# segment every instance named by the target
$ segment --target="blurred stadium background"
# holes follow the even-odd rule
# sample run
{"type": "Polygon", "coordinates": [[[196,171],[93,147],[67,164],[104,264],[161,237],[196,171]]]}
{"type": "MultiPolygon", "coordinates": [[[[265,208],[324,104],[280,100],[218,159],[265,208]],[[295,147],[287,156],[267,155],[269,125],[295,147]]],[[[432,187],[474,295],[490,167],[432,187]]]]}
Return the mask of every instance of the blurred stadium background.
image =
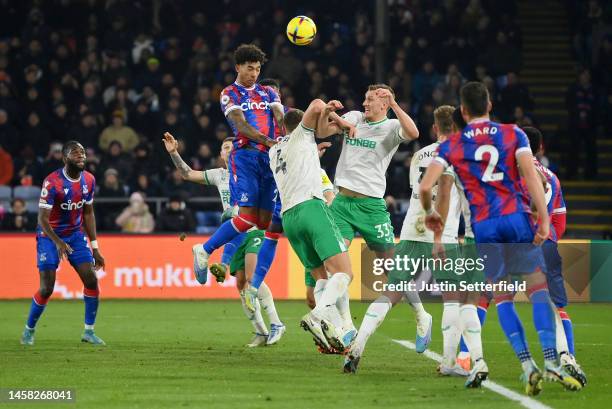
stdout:
{"type": "MultiPolygon", "coordinates": [[[[546,152],[541,160],[561,176],[568,209],[568,238],[609,238],[612,232],[612,3],[595,0],[496,1],[492,0],[447,0],[433,1],[385,0],[356,2],[334,0],[302,2],[249,0],[208,2],[182,0],[174,1],[78,1],[70,0],[22,1],[0,0],[0,223],[2,231],[32,231],[35,227],[40,182],[49,172],[61,166],[60,143],[75,138],[88,148],[88,169],[96,175],[98,186],[96,205],[99,230],[138,233],[186,231],[208,235],[219,224],[220,208],[216,190],[183,182],[164,152],[160,139],[166,129],[180,138],[182,153],[195,170],[219,166],[219,142],[230,133],[217,102],[220,90],[235,79],[231,53],[240,42],[257,42],[270,56],[261,76],[280,79],[283,103],[302,108],[314,97],[342,99],[347,109],[360,108],[364,86],[377,80],[392,85],[405,109],[415,118],[422,134],[417,142],[401,146],[388,171],[387,201],[398,233],[410,196],[408,169],[412,153],[431,140],[432,110],[440,104],[458,104],[458,89],[464,81],[476,79],[486,82],[493,99],[495,117],[504,122],[537,125],[546,135],[546,152]],[[286,22],[295,14],[308,14],[318,23],[319,33],[311,47],[295,47],[287,41],[284,33],[286,22]],[[146,206],[133,205],[122,228],[116,222],[117,216],[132,202],[139,202],[136,192],[145,196],[146,206]],[[185,209],[167,206],[169,200],[188,203],[185,209]]],[[[336,137],[334,145],[322,160],[331,176],[340,149],[336,137]]]]}

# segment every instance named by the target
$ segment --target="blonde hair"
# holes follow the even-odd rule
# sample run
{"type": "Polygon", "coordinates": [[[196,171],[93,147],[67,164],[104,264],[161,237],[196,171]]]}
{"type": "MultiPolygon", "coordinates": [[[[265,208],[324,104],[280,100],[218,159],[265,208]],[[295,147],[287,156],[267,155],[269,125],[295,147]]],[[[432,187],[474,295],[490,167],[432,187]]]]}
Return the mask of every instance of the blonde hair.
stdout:
{"type": "Polygon", "coordinates": [[[434,117],[434,122],[437,127],[442,135],[450,135],[453,131],[453,113],[455,108],[449,105],[442,105],[435,109],[433,113],[434,117]]]}

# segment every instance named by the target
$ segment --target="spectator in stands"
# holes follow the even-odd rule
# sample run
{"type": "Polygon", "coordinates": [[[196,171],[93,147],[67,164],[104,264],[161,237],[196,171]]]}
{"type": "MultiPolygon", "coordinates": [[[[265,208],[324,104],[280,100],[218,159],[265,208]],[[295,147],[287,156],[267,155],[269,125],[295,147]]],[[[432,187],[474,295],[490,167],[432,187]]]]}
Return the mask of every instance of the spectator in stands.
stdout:
{"type": "Polygon", "coordinates": [[[113,168],[107,168],[104,173],[103,182],[100,187],[98,195],[101,197],[111,197],[120,198],[126,196],[126,192],[122,183],[119,178],[119,174],[117,170],[113,168]]]}
{"type": "Polygon", "coordinates": [[[77,140],[86,148],[91,148],[98,149],[98,138],[100,134],[100,129],[97,123],[95,115],[89,111],[85,111],[80,117],[77,123],[71,127],[69,131],[70,139],[77,140]]]}
{"type": "Polygon", "coordinates": [[[6,110],[0,108],[0,145],[2,145],[6,151],[12,154],[16,154],[17,152],[19,141],[19,136],[17,131],[15,127],[10,123],[10,119],[6,110]]]}
{"type": "Polygon", "coordinates": [[[534,102],[527,87],[520,82],[518,75],[514,72],[509,72],[506,77],[506,86],[499,91],[498,113],[505,122],[510,122],[511,116],[514,112],[516,107],[520,107],[527,112],[532,111],[534,107],[534,102]]]}
{"type": "Polygon", "coordinates": [[[157,221],[157,231],[176,232],[189,232],[195,230],[196,224],[194,216],[190,209],[186,207],[185,201],[178,195],[176,195],[171,197],[166,208],[159,217],[157,221]]]}
{"type": "Polygon", "coordinates": [[[15,198],[11,204],[11,212],[5,215],[2,221],[2,230],[23,232],[32,231],[36,228],[37,222],[37,215],[27,211],[25,202],[23,199],[15,198]]]}
{"type": "Polygon", "coordinates": [[[106,153],[104,153],[100,164],[102,169],[107,169],[111,168],[117,171],[122,180],[129,181],[132,173],[133,161],[130,156],[123,151],[121,143],[117,141],[112,141],[106,153]]]}
{"type": "Polygon", "coordinates": [[[22,147],[27,145],[34,149],[34,150],[38,156],[42,156],[47,152],[47,148],[52,140],[50,132],[42,124],[39,115],[34,111],[27,116],[27,123],[23,133],[23,138],[20,145],[22,147]]]}
{"type": "Polygon", "coordinates": [[[519,72],[522,66],[521,53],[515,45],[508,43],[507,36],[503,31],[498,31],[496,37],[496,43],[490,44],[485,53],[481,55],[480,61],[485,65],[492,76],[496,77],[509,72],[519,72]]]}
{"type": "Polygon", "coordinates": [[[582,69],[578,75],[577,81],[568,88],[566,96],[566,101],[569,119],[569,129],[571,152],[569,156],[567,178],[571,179],[577,177],[581,149],[586,153],[584,164],[585,178],[590,179],[597,177],[597,139],[596,135],[597,113],[597,108],[596,104],[597,98],[596,92],[592,85],[590,71],[587,69],[582,69]]]}
{"type": "Polygon", "coordinates": [[[163,195],[168,197],[173,196],[179,195],[183,197],[190,197],[192,190],[192,184],[184,181],[182,177],[180,172],[178,169],[174,169],[170,174],[166,181],[162,187],[162,191],[163,195]]]}
{"type": "Polygon", "coordinates": [[[45,160],[43,164],[42,172],[44,176],[43,177],[64,166],[62,158],[62,149],[63,145],[59,142],[53,142],[50,146],[49,151],[45,160]]]}
{"type": "Polygon", "coordinates": [[[135,131],[130,126],[125,126],[124,122],[123,113],[120,111],[115,111],[112,115],[112,125],[105,128],[100,136],[99,147],[102,151],[108,151],[111,142],[116,141],[120,142],[121,147],[124,153],[131,152],[138,143],[139,139],[135,131]]]}
{"type": "Polygon", "coordinates": [[[44,177],[42,167],[42,163],[36,155],[32,147],[29,145],[23,149],[18,157],[14,161],[14,176],[13,185],[23,185],[27,186],[34,185],[40,186],[44,177]]]}
{"type": "Polygon", "coordinates": [[[10,153],[5,150],[0,142],[0,185],[10,185],[13,178],[14,170],[13,165],[13,161],[10,153]]]}
{"type": "Polygon", "coordinates": [[[161,190],[158,185],[156,181],[150,178],[149,174],[145,173],[141,173],[136,175],[135,181],[131,187],[131,191],[135,192],[139,192],[143,193],[147,197],[157,197],[161,196],[161,190]]]}
{"type": "Polygon", "coordinates": [[[129,206],[124,209],[115,221],[116,225],[120,227],[122,232],[133,233],[150,233],[154,230],[155,224],[153,216],[149,210],[148,206],[145,201],[142,193],[134,192],[130,197],[129,202],[129,206]]]}

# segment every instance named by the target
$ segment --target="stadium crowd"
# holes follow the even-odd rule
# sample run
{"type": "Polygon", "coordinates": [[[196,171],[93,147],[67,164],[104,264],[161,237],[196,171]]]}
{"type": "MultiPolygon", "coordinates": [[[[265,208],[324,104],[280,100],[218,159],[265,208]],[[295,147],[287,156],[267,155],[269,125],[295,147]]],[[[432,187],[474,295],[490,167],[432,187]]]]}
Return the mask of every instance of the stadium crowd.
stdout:
{"type": "MultiPolygon", "coordinates": [[[[87,148],[87,169],[97,177],[97,198],[124,198],[122,203],[97,203],[100,229],[136,232],[194,230],[194,214],[184,203],[193,196],[217,196],[215,189],[185,183],[166,155],[160,140],[165,130],[180,138],[180,152],[194,170],[220,166],[219,147],[230,132],[217,100],[221,89],[235,80],[232,52],[239,43],[254,42],[268,52],[269,62],[264,65],[262,76],[279,79],[283,103],[290,107],[302,107],[315,97],[340,99],[347,109],[360,109],[365,87],[375,81],[374,11],[367,2],[351,7],[351,13],[327,13],[347,8],[343,0],[310,1],[307,9],[295,1],[269,1],[243,0],[235,2],[96,0],[13,1],[0,0],[3,11],[0,15],[0,186],[39,186],[46,175],[61,166],[61,146],[66,140],[77,139],[87,148]],[[295,47],[286,40],[285,27],[290,17],[282,10],[292,10],[312,16],[318,26],[318,35],[310,47],[295,47]],[[173,198],[160,215],[147,205],[146,197],[173,198]]],[[[494,100],[495,116],[503,121],[527,124],[535,122],[531,112],[535,105],[526,86],[520,83],[521,57],[521,32],[515,21],[516,10],[514,3],[485,0],[415,1],[389,0],[389,46],[386,54],[387,82],[393,87],[404,108],[415,118],[421,133],[418,141],[401,147],[388,171],[388,204],[401,221],[403,210],[396,200],[410,197],[408,171],[412,151],[433,141],[431,130],[433,109],[442,104],[458,104],[459,87],[470,78],[485,82],[494,100]]],[[[8,214],[19,214],[23,203],[0,200],[0,218],[4,214],[3,229],[31,229],[31,215],[21,219],[8,214]]],[[[337,139],[321,161],[332,177],[340,146],[337,139]]],[[[602,43],[608,57],[610,41],[602,43]]]]}

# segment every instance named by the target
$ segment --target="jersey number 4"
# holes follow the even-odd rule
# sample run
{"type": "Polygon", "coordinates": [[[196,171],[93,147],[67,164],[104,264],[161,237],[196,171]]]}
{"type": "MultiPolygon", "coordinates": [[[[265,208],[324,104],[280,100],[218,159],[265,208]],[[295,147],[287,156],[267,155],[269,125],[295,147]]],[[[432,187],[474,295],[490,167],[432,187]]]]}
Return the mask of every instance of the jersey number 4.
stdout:
{"type": "Polygon", "coordinates": [[[479,161],[483,161],[485,153],[489,153],[489,158],[487,166],[481,178],[482,182],[494,182],[503,180],[504,176],[503,172],[494,172],[497,164],[499,160],[499,153],[496,147],[492,145],[481,145],[475,152],[475,160],[479,161]]]}
{"type": "Polygon", "coordinates": [[[281,171],[285,174],[287,173],[287,164],[283,159],[281,156],[281,149],[277,150],[277,165],[275,168],[275,172],[273,173],[278,174],[280,170],[281,171]]]}

